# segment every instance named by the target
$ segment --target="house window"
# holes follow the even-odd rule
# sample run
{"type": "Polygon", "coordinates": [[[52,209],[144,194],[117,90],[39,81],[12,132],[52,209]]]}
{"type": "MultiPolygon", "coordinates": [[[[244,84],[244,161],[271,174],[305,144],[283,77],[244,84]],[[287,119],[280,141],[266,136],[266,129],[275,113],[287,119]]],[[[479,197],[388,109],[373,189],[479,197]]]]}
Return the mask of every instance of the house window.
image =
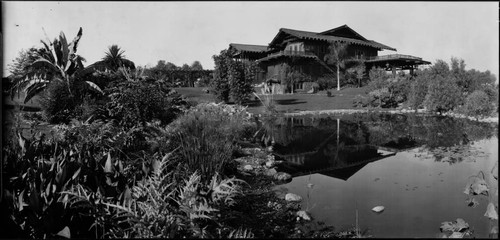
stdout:
{"type": "Polygon", "coordinates": [[[294,90],[302,90],[303,88],[303,83],[301,82],[297,83],[294,83],[294,90]]]}

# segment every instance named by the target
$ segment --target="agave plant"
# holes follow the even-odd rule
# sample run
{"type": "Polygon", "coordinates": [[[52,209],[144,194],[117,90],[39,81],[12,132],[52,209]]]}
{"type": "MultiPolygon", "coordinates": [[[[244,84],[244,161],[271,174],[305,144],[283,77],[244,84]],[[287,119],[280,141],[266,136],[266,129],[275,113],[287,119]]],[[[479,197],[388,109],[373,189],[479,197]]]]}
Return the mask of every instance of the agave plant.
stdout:
{"type": "MultiPolygon", "coordinates": [[[[14,86],[17,92],[22,91],[26,91],[25,103],[38,94],[45,90],[49,84],[54,81],[60,81],[67,85],[70,94],[72,95],[71,88],[72,82],[82,79],[81,77],[95,69],[93,67],[87,68],[83,67],[84,58],[76,54],[78,43],[82,35],[82,30],[81,26],[76,36],[69,44],[64,33],[60,33],[59,39],[55,38],[52,42],[48,40],[46,42],[42,40],[41,41],[44,46],[39,52],[39,59],[32,64],[29,72],[25,73],[25,77],[18,79],[14,86]]],[[[102,91],[95,83],[88,81],[84,81],[89,87],[102,93],[102,91]]]]}

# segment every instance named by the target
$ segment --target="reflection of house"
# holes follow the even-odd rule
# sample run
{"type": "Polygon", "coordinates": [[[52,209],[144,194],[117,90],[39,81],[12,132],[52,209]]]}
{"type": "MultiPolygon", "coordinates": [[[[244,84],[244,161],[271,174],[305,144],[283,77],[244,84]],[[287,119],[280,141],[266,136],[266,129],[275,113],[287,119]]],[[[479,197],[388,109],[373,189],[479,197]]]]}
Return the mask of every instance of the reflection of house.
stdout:
{"type": "Polygon", "coordinates": [[[311,152],[283,155],[276,153],[274,154],[286,161],[285,168],[293,177],[297,177],[314,173],[318,173],[340,179],[346,180],[369,163],[383,159],[394,155],[397,153],[382,151],[378,151],[377,146],[367,145],[360,145],[337,147],[332,147],[328,144],[324,144],[324,146],[315,152],[311,152]]]}
{"type": "Polygon", "coordinates": [[[286,118],[279,121],[276,126],[275,137],[276,141],[275,150],[275,155],[285,161],[285,171],[290,173],[293,177],[314,173],[318,173],[346,180],[367,164],[396,154],[400,150],[416,146],[416,142],[401,136],[388,137],[385,141],[370,142],[368,137],[371,133],[371,129],[362,127],[358,122],[341,122],[336,119],[320,119],[319,125],[313,126],[309,122],[314,119],[297,117],[295,118],[286,118]],[[286,136],[279,134],[284,132],[286,136]]]}
{"type": "Polygon", "coordinates": [[[230,43],[229,52],[232,53],[234,58],[249,61],[257,61],[262,69],[260,79],[265,75],[266,79],[276,79],[283,85],[278,93],[291,92],[305,92],[309,91],[314,87],[317,80],[326,74],[331,74],[335,73],[335,66],[329,65],[323,60],[329,50],[328,48],[332,42],[342,42],[348,44],[346,58],[351,59],[350,63],[363,62],[367,68],[376,67],[380,67],[394,72],[401,69],[407,69],[411,71],[419,65],[431,63],[417,57],[406,55],[394,55],[378,56],[378,51],[385,50],[397,51],[396,49],[372,40],[367,39],[346,25],[322,32],[312,32],[281,28],[278,33],[267,46],[261,45],[251,45],[230,43]],[[296,79],[293,84],[284,84],[292,71],[300,73],[299,77],[291,79],[296,79]]]}

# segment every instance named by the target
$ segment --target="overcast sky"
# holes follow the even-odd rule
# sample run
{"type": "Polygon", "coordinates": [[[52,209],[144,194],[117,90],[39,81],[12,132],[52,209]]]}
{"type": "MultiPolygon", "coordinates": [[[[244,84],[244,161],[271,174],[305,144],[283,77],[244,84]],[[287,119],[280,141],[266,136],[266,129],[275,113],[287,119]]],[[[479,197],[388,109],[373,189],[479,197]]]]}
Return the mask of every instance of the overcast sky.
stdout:
{"type": "Polygon", "coordinates": [[[2,2],[4,58],[3,62],[4,76],[8,75],[6,64],[11,63],[21,49],[27,49],[33,46],[41,47],[40,40],[45,38],[42,26],[52,41],[62,30],[68,39],[73,39],[79,27],[83,27],[83,35],[79,44],[78,53],[88,60],[86,64],[90,64],[102,58],[108,46],[118,44],[125,52],[126,57],[141,66],[155,66],[158,60],[164,60],[180,66],[185,63],[190,64],[197,59],[205,69],[213,69],[213,55],[228,47],[229,43],[240,43],[266,45],[272,40],[281,28],[320,32],[346,24],[366,38],[396,48],[398,52],[388,51],[379,52],[379,55],[397,53],[417,56],[433,63],[439,58],[449,62],[452,56],[464,59],[467,69],[474,68],[482,71],[489,70],[498,77],[499,67],[499,2],[309,2],[281,2],[6,2],[2,2]]]}

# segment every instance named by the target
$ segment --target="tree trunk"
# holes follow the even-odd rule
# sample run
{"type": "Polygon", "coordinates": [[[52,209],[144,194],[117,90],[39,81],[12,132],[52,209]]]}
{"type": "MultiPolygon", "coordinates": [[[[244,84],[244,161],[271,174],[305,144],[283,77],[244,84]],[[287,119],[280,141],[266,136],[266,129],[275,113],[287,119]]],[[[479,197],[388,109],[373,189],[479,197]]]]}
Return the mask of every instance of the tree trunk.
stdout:
{"type": "Polygon", "coordinates": [[[339,65],[341,64],[337,63],[337,91],[340,91],[340,78],[339,65]]]}

